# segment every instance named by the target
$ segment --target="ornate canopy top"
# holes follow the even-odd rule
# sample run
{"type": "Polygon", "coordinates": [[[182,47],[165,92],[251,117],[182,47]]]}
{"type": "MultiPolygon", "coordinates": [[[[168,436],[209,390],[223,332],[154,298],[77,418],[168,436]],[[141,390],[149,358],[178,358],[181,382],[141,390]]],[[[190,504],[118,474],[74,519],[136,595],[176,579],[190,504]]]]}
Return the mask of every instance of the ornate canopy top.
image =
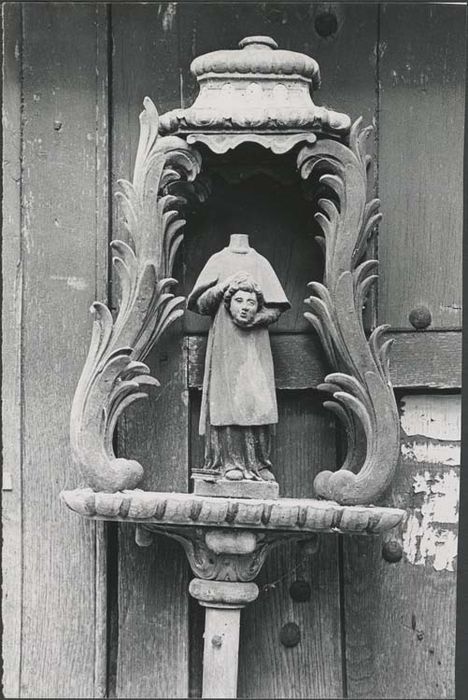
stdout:
{"type": "Polygon", "coordinates": [[[347,115],[313,104],[311,91],[320,87],[320,73],[318,63],[307,55],[292,51],[279,49],[274,39],[266,36],[250,36],[239,42],[239,49],[214,51],[195,58],[191,65],[191,71],[197,78],[201,90],[192,106],[186,109],[175,109],[161,116],[159,130],[162,135],[173,134],[210,134],[242,133],[271,134],[282,135],[323,133],[337,137],[345,136],[349,132],[351,121],[347,115]]]}
{"type": "Polygon", "coordinates": [[[218,50],[195,58],[191,65],[191,71],[200,81],[207,78],[210,73],[225,74],[235,73],[248,74],[271,74],[269,78],[279,75],[289,76],[294,74],[296,79],[302,78],[307,81],[312,83],[312,87],[317,90],[320,86],[320,73],[318,63],[313,59],[301,53],[285,50],[279,50],[276,41],[267,36],[252,36],[245,38],[239,42],[239,50],[218,50]]]}

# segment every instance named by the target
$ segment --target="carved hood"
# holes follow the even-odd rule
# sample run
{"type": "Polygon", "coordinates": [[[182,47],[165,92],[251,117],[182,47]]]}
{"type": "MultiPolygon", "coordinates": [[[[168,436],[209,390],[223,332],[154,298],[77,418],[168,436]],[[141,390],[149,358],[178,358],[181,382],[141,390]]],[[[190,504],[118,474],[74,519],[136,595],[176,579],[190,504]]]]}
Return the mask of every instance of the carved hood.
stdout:
{"type": "Polygon", "coordinates": [[[259,134],[277,133],[294,134],[315,131],[339,137],[348,134],[351,124],[349,116],[315,105],[312,99],[312,91],[320,87],[320,72],[317,62],[305,54],[279,49],[277,44],[272,38],[265,36],[251,36],[239,41],[239,49],[214,51],[198,57],[191,63],[191,71],[199,83],[200,91],[193,105],[186,109],[175,109],[161,116],[159,130],[161,135],[201,132],[208,133],[242,133],[247,131],[259,134]]]}

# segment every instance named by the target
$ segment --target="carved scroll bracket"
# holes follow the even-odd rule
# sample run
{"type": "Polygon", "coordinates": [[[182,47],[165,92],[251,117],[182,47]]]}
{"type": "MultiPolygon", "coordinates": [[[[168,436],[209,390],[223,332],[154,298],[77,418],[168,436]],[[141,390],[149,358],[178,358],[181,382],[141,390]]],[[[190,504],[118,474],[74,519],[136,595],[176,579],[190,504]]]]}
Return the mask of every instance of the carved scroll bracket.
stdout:
{"type": "MultiPolygon", "coordinates": [[[[121,289],[120,305],[115,320],[105,304],[95,302],[90,309],[94,316],[92,336],[87,359],[74,396],[70,420],[70,433],[72,454],[90,486],[97,491],[112,492],[135,487],[143,477],[143,469],[136,460],[117,458],[113,452],[112,439],[117,420],[124,408],[137,399],[146,396],[149,386],[158,386],[158,381],[149,375],[149,369],[142,361],[164,332],[182,313],[183,297],[175,297],[170,289],[177,281],[171,277],[174,258],[183,237],[181,229],[186,222],[179,213],[185,197],[170,192],[180,182],[193,182],[200,171],[201,159],[199,153],[178,136],[158,137],[159,119],[154,103],[145,97],[144,110],[140,116],[140,138],[132,182],[119,180],[122,191],[118,193],[128,233],[128,242],[117,240],[112,241],[113,263],[121,289]]],[[[199,194],[205,196],[201,186],[199,194]]]]}
{"type": "Polygon", "coordinates": [[[395,472],[400,449],[398,412],[389,374],[388,357],[392,340],[384,340],[385,324],[376,328],[367,340],[364,330],[362,312],[368,290],[376,278],[377,260],[364,260],[367,242],[381,216],[377,198],[366,202],[367,172],[371,157],[365,154],[365,142],[372,129],[368,127],[362,131],[360,118],[353,125],[348,146],[333,140],[324,139],[302,149],[298,156],[298,165],[303,179],[312,178],[317,171],[319,182],[329,188],[330,196],[319,200],[319,211],[315,216],[323,231],[324,237],[319,239],[325,254],[325,273],[323,283],[310,282],[312,294],[306,301],[313,311],[304,314],[318,333],[331,366],[335,369],[318,388],[332,394],[334,400],[325,402],[325,406],[335,413],[345,428],[347,439],[347,456],[338,472],[324,471],[318,474],[314,483],[315,492],[321,497],[345,504],[375,503],[389,485],[395,472]]]}
{"type": "Polygon", "coordinates": [[[191,526],[186,527],[164,526],[153,524],[145,524],[146,529],[166,535],[178,541],[182,544],[193,573],[200,579],[228,582],[250,582],[257,576],[270,550],[279,544],[285,539],[295,539],[305,537],[302,533],[283,533],[246,530],[211,528],[191,526]]]}

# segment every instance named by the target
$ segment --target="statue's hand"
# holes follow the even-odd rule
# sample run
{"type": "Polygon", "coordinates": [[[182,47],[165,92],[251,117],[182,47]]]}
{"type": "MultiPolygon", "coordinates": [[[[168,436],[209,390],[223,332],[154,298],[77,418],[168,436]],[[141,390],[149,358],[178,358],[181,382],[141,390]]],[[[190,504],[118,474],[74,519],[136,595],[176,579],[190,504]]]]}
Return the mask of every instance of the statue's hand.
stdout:
{"type": "Polygon", "coordinates": [[[240,275],[244,274],[248,274],[246,273],[238,272],[230,275],[221,281],[218,286],[223,289],[224,292],[228,289],[232,282],[239,279],[240,275]]]}
{"type": "Polygon", "coordinates": [[[250,322],[250,327],[254,327],[265,326],[269,325],[277,321],[281,313],[280,309],[276,308],[270,308],[264,307],[256,313],[255,317],[251,323],[250,322]]]}

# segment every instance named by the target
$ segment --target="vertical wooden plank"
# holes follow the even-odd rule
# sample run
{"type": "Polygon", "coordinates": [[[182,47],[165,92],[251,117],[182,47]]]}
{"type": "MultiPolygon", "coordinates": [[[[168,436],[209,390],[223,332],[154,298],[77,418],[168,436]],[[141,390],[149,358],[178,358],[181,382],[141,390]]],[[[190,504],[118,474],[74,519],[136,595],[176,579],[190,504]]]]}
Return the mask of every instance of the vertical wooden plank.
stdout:
{"type": "Polygon", "coordinates": [[[453,395],[410,395],[401,400],[402,443],[401,460],[389,503],[406,510],[408,515],[400,533],[403,555],[402,561],[391,563],[382,558],[382,538],[365,539],[354,537],[347,538],[345,554],[345,606],[346,611],[348,688],[349,696],[355,698],[454,698],[456,583],[456,573],[459,465],[460,461],[460,397],[453,395]]]}
{"type": "Polygon", "coordinates": [[[21,34],[21,7],[17,4],[3,5],[3,158],[3,296],[2,319],[2,434],[3,456],[2,489],[2,560],[3,564],[2,601],[3,629],[3,692],[5,697],[19,697],[21,657],[22,586],[21,565],[22,554],[21,437],[21,331],[23,262],[21,252],[21,72],[22,39],[21,34]]]}
{"type": "MultiPolygon", "coordinates": [[[[417,303],[427,305],[433,314],[433,330],[460,326],[461,237],[462,225],[461,190],[462,149],[453,134],[462,134],[464,110],[464,8],[424,4],[383,5],[381,16],[379,56],[380,93],[379,146],[379,192],[384,216],[379,241],[380,280],[379,287],[379,322],[389,322],[399,328],[409,328],[408,314],[417,303]]],[[[345,539],[344,597],[346,618],[347,683],[350,696],[358,698],[377,697],[454,697],[455,583],[453,568],[456,551],[457,450],[458,436],[446,433],[459,419],[458,399],[446,395],[408,397],[404,400],[402,459],[392,490],[385,502],[409,510],[403,530],[403,560],[393,564],[382,559],[382,540],[345,539]],[[427,417],[418,427],[419,438],[408,436],[408,416],[419,414],[427,417]]]]}
{"type": "MultiPolygon", "coordinates": [[[[118,641],[116,689],[116,697],[186,697],[188,693],[188,565],[180,546],[166,538],[156,536],[154,548],[139,549],[135,542],[133,528],[122,526],[119,535],[118,641]]],[[[180,105],[178,59],[178,6],[174,3],[130,4],[112,5],[113,67],[113,193],[119,177],[131,179],[139,132],[139,117],[145,95],[151,97],[161,113],[180,105]]],[[[152,374],[160,380],[161,386],[148,400],[130,408],[120,426],[120,447],[124,453],[139,460],[145,469],[144,489],[188,491],[188,402],[186,356],[180,324],[176,324],[148,360],[152,374]]],[[[113,238],[126,236],[117,212],[114,207],[113,238]]]]}
{"type": "Polygon", "coordinates": [[[382,7],[380,76],[381,94],[380,125],[380,196],[384,214],[379,241],[381,279],[379,287],[379,318],[397,328],[411,328],[407,315],[416,305],[424,304],[432,313],[432,329],[461,326],[461,275],[463,138],[465,99],[465,6],[452,4],[409,3],[389,5],[382,7]]]}
{"type": "MultiPolygon", "coordinates": [[[[109,26],[110,12],[105,6],[96,7],[96,79],[95,184],[96,196],[95,205],[96,257],[95,280],[95,299],[109,304],[108,291],[109,286],[108,265],[110,223],[109,210],[110,197],[109,184],[110,147],[109,126],[109,26]]],[[[108,637],[110,630],[108,615],[108,550],[109,524],[102,522],[95,522],[96,583],[95,588],[95,666],[94,673],[95,697],[104,698],[108,696],[108,637]]]]}
{"type": "Polygon", "coordinates": [[[23,391],[23,600],[21,697],[103,697],[105,693],[105,575],[102,531],[97,531],[95,525],[74,517],[59,501],[59,490],[80,486],[81,478],[72,462],[69,446],[68,421],[73,394],[86,356],[91,327],[88,309],[97,294],[102,294],[106,271],[107,224],[105,203],[107,199],[106,102],[107,57],[105,7],[64,4],[23,4],[24,20],[23,54],[24,118],[22,216],[24,274],[23,391]]]}

